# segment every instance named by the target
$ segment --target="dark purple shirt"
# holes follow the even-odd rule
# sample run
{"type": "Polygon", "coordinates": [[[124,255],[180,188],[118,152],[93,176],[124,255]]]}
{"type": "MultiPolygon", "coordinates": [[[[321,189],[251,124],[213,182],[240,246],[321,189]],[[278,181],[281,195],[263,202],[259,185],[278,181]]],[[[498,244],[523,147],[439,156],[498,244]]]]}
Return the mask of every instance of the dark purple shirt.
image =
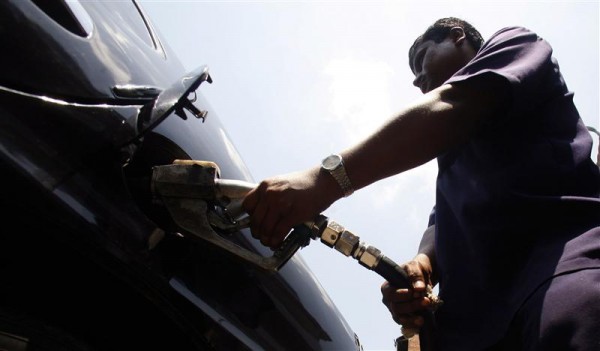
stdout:
{"type": "Polygon", "coordinates": [[[512,99],[506,107],[506,113],[489,117],[475,136],[467,143],[438,157],[439,168],[435,211],[431,221],[436,223],[436,250],[440,275],[440,296],[445,303],[436,314],[440,330],[439,339],[442,349],[479,350],[494,344],[504,335],[515,312],[531,292],[543,282],[554,275],[591,267],[600,267],[600,176],[598,168],[591,159],[592,139],[580,117],[548,43],[529,30],[517,26],[499,30],[482,47],[472,61],[445,83],[468,84],[472,77],[493,74],[504,77],[510,86],[512,99]]]}

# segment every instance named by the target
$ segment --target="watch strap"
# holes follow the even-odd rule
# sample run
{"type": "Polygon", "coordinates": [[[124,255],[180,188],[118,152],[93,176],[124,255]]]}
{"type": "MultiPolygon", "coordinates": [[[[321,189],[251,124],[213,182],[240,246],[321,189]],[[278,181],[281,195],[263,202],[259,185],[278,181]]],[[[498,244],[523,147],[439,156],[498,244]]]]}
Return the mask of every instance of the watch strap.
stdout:
{"type": "Polygon", "coordinates": [[[342,190],[344,193],[344,197],[347,197],[351,195],[354,191],[354,190],[343,164],[341,164],[341,165],[331,172],[331,174],[335,179],[340,186],[342,190]]]}
{"type": "Polygon", "coordinates": [[[339,164],[332,169],[328,167],[323,169],[329,172],[336,181],[344,193],[344,197],[350,196],[354,191],[354,189],[347,174],[344,164],[343,159],[338,155],[331,155],[339,158],[339,164]]]}

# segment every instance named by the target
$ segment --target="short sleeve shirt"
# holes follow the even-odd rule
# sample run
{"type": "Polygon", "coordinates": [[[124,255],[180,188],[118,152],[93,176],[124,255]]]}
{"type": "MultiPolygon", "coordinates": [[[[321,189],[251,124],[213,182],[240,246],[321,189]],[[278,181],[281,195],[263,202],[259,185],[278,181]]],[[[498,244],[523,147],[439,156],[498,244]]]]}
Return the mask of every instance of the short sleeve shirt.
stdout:
{"type": "Polygon", "coordinates": [[[573,102],[573,93],[568,90],[548,42],[526,28],[510,27],[496,32],[482,47],[473,59],[445,83],[468,84],[470,79],[492,74],[502,77],[510,84],[511,98],[505,114],[490,116],[470,141],[438,157],[439,168],[434,219],[436,226],[436,252],[440,274],[440,297],[446,302],[436,313],[440,331],[439,342],[444,350],[480,350],[492,345],[505,333],[513,315],[530,293],[544,281],[555,275],[589,267],[600,267],[600,177],[598,168],[591,159],[592,139],[573,102]]]}

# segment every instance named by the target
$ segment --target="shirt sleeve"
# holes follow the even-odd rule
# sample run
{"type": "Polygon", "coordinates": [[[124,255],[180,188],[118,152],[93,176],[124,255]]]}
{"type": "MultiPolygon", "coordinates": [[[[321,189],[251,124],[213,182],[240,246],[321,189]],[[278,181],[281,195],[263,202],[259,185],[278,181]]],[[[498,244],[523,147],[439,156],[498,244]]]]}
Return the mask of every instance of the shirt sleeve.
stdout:
{"type": "Polygon", "coordinates": [[[509,27],[496,32],[482,47],[473,59],[465,66],[451,77],[446,83],[454,83],[463,82],[480,75],[492,73],[505,78],[509,83],[511,87],[512,104],[508,110],[510,115],[520,115],[528,110],[534,109],[538,105],[543,102],[549,91],[559,87],[562,92],[566,88],[558,71],[558,65],[552,57],[552,49],[549,43],[530,30],[520,27],[509,27]],[[548,78],[559,78],[553,80],[548,78]]]}

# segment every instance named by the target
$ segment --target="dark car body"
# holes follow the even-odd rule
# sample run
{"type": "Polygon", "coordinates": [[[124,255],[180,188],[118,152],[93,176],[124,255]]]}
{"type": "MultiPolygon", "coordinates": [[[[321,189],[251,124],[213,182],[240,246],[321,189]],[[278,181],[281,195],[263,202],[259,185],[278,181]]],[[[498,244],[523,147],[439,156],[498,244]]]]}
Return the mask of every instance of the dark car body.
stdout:
{"type": "MultiPolygon", "coordinates": [[[[0,120],[0,162],[2,173],[2,232],[0,236],[0,348],[11,350],[59,349],[126,350],[361,350],[358,339],[300,257],[293,257],[277,274],[256,269],[207,244],[186,239],[169,229],[169,218],[153,200],[141,179],[147,178],[153,166],[169,164],[176,159],[210,160],[218,164],[222,178],[253,180],[214,111],[202,95],[202,88],[210,79],[205,68],[187,73],[167,44],[162,42],[136,1],[87,1],[5,0],[0,3],[0,120]],[[166,91],[188,95],[186,83],[193,80],[193,106],[204,114],[199,119],[187,109],[174,109],[166,91]]],[[[232,236],[232,240],[249,250],[266,255],[270,254],[244,230],[232,236]]]]}

